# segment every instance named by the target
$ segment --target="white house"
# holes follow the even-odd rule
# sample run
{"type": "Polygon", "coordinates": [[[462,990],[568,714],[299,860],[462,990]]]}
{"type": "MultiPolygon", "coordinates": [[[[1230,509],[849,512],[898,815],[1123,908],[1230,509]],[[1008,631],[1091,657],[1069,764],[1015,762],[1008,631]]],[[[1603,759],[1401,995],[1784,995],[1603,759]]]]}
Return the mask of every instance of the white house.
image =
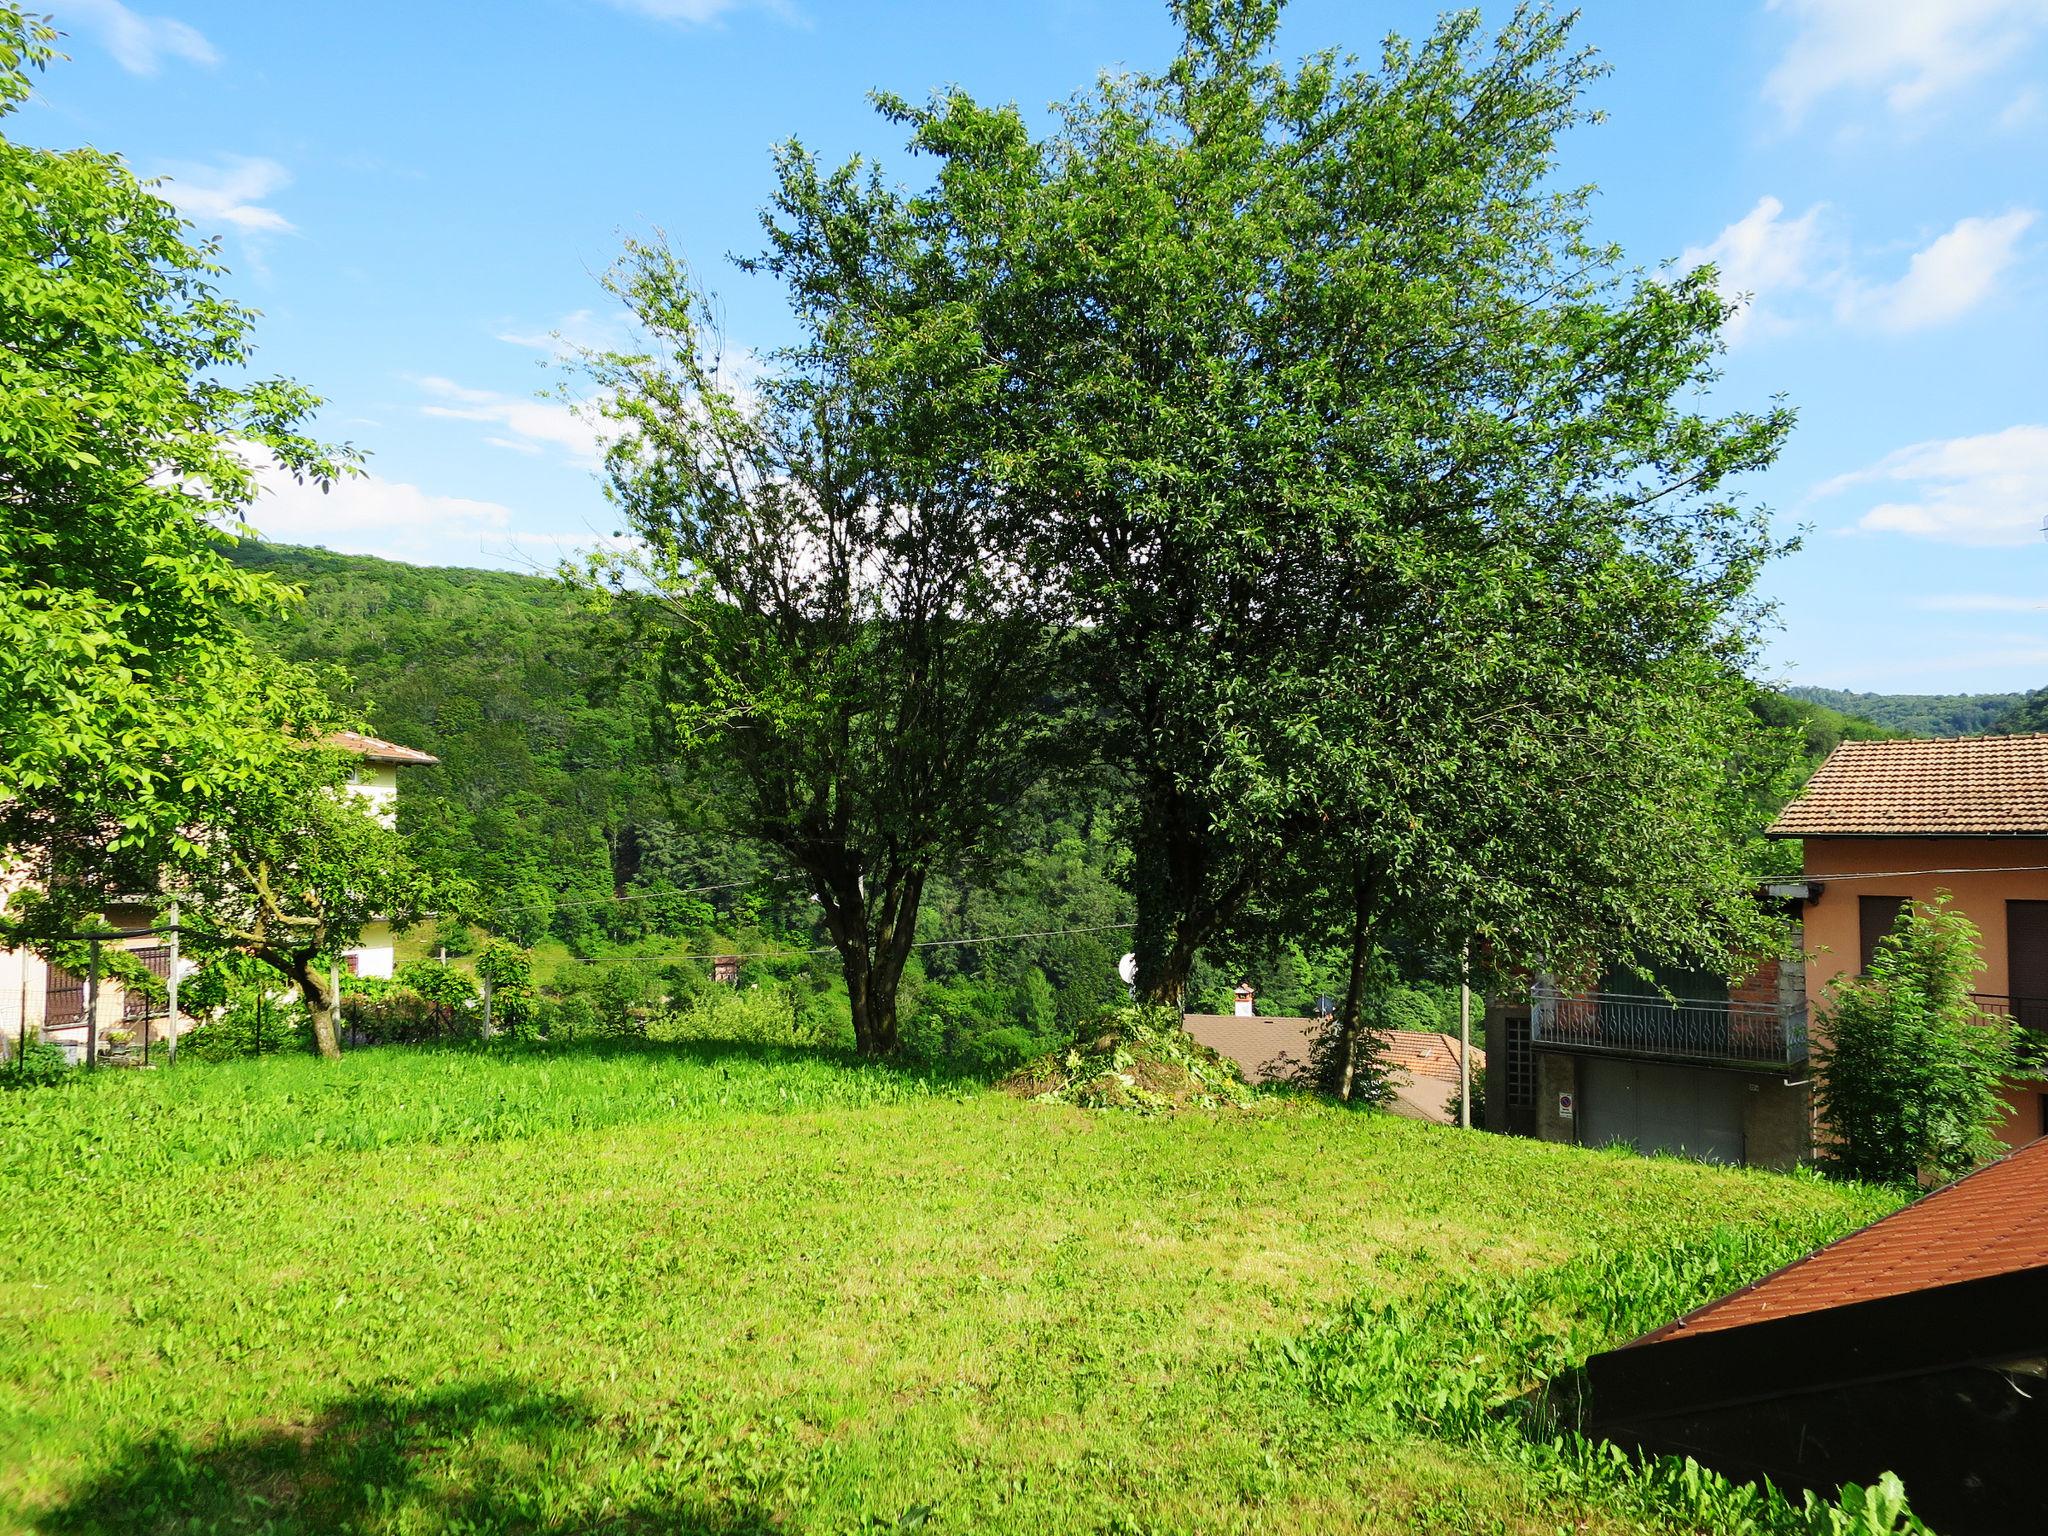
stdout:
{"type": "MultiPolygon", "coordinates": [[[[22,1041],[42,1037],[78,1059],[88,1039],[85,980],[29,951],[0,951],[0,1052],[12,1056],[22,1041]]],[[[395,822],[400,767],[434,764],[439,760],[428,753],[360,733],[344,732],[332,738],[334,744],[354,754],[359,762],[350,779],[350,791],[365,798],[386,826],[395,822]]],[[[140,1048],[166,1037],[169,1022],[143,995],[129,996],[117,981],[102,975],[96,1011],[101,1041],[118,1032],[127,1036],[140,1048]]],[[[103,914],[110,925],[134,935],[114,942],[161,977],[170,973],[170,946],[162,935],[133,932],[162,926],[166,915],[156,903],[139,897],[110,905],[103,914]]],[[[342,960],[353,975],[390,978],[395,964],[393,934],[382,921],[365,925],[359,945],[345,952],[342,960]]],[[[180,1031],[192,1027],[190,1018],[179,1019],[180,1031]]],[[[181,960],[180,972],[190,972],[191,962],[181,960]]]]}

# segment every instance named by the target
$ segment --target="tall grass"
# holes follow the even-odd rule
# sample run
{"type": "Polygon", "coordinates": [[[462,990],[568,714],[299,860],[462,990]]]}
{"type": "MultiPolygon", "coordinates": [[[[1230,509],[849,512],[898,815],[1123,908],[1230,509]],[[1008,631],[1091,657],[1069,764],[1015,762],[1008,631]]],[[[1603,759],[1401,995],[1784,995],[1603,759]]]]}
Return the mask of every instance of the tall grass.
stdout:
{"type": "Polygon", "coordinates": [[[406,1144],[485,1143],[675,1117],[698,1119],[724,1113],[809,1111],[911,1102],[972,1092],[975,1085],[939,1072],[907,1070],[814,1052],[716,1043],[607,1042],[551,1048],[540,1045],[412,1047],[354,1052],[337,1064],[299,1057],[180,1065],[173,1070],[73,1072],[60,1087],[0,1095],[0,1176],[27,1179],[136,1179],[315,1151],[358,1152],[406,1144]]]}

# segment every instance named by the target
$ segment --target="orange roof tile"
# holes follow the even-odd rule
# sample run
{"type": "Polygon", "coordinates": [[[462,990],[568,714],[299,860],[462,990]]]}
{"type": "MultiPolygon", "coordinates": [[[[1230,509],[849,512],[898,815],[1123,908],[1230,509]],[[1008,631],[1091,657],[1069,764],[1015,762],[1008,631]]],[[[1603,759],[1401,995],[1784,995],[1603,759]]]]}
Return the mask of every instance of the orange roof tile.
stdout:
{"type": "Polygon", "coordinates": [[[416,765],[430,765],[438,763],[439,759],[431,754],[358,732],[343,731],[334,733],[327,739],[332,745],[369,761],[416,765]]]}
{"type": "Polygon", "coordinates": [[[1835,748],[1798,797],[1785,807],[1768,831],[1772,837],[1841,836],[2048,836],[2048,733],[1931,740],[1844,741],[1835,748]]]}
{"type": "Polygon", "coordinates": [[[2041,1139],[1922,1198],[1907,1207],[1635,1341],[1648,1344],[2025,1270],[2048,1268],[2048,1139],[2041,1139]]]}

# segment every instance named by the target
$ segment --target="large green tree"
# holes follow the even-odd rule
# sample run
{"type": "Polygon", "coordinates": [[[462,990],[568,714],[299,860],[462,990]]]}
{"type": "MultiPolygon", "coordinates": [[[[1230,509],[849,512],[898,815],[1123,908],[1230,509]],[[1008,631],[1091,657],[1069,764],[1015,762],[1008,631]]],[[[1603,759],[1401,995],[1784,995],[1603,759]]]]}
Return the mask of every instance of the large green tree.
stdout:
{"type": "MultiPolygon", "coordinates": [[[[258,488],[252,462],[269,455],[293,474],[328,479],[344,464],[301,430],[317,400],[297,385],[248,376],[254,313],[219,294],[214,246],[196,243],[179,215],[113,156],[93,149],[50,151],[0,137],[0,654],[0,849],[57,898],[45,911],[94,901],[109,888],[146,889],[213,808],[258,781],[314,695],[300,679],[260,665],[234,621],[241,611],[287,601],[290,592],[229,562],[221,548],[258,488]]],[[[0,116],[12,113],[51,54],[53,32],[11,4],[0,6],[0,116]]]]}
{"type": "Polygon", "coordinates": [[[1037,615],[1033,584],[994,545],[983,487],[934,448],[914,395],[861,384],[853,366],[863,343],[807,297],[814,287],[857,280],[877,225],[858,206],[850,217],[796,222],[767,266],[787,280],[806,340],[767,359],[754,377],[736,380],[707,324],[708,302],[679,262],[660,244],[632,245],[612,281],[649,341],[646,350],[589,359],[615,437],[608,455],[609,489],[639,542],[637,551],[597,563],[617,599],[638,612],[659,686],[658,724],[669,746],[720,779],[732,823],[784,857],[810,886],[844,970],[857,1046],[876,1055],[896,1049],[898,989],[914,943],[922,893],[933,872],[987,851],[1044,767],[1039,709],[1056,645],[1037,615]]]}
{"type": "MultiPolygon", "coordinates": [[[[1568,20],[1524,10],[1490,41],[1462,14],[1418,44],[1391,39],[1374,69],[1325,53],[1290,71],[1271,62],[1280,9],[1275,0],[1179,0],[1182,51],[1161,73],[1109,76],[1036,138],[1020,113],[947,91],[924,107],[883,99],[937,176],[889,217],[850,281],[821,269],[819,295],[860,316],[859,374],[951,415],[954,458],[995,485],[1011,558],[1038,576],[1085,649],[1104,751],[1128,775],[1141,988],[1161,1001],[1180,998],[1196,954],[1237,925],[1302,856],[1326,860],[1313,881],[1386,908],[1432,886],[1491,897],[1498,933],[1553,934],[1594,905],[1616,940],[1702,926],[1676,916],[1690,903],[1727,917],[1726,764],[1751,726],[1734,683],[1761,615],[1751,584],[1773,548],[1766,519],[1728,493],[1730,478],[1770,462],[1791,423],[1787,411],[1707,413],[1725,310],[1709,270],[1641,276],[1591,233],[1589,192],[1558,177],[1560,136],[1591,116],[1582,96],[1600,66],[1570,46],[1568,20]],[[1546,820],[1541,796],[1569,792],[1565,813],[1546,820]],[[1600,851],[1653,849],[1638,865],[1600,851]]],[[[877,199],[871,180],[789,152],[782,201],[829,225],[877,199]]]]}

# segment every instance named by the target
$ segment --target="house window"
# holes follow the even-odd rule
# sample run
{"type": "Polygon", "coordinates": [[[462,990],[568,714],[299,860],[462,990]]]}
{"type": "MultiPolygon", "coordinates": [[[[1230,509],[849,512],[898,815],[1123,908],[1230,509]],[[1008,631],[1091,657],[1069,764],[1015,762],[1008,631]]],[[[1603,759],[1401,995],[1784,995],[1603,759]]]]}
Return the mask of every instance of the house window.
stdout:
{"type": "Polygon", "coordinates": [[[1526,1014],[1509,1014],[1505,1021],[1507,1046],[1506,1077],[1507,1102],[1512,1106],[1529,1106],[1535,1103],[1535,1078],[1530,1017],[1526,1014]]]}
{"type": "Polygon", "coordinates": [[[1894,929],[1908,898],[1899,896],[1859,896],[1860,974],[1867,974],[1879,942],[1894,929]]]}

